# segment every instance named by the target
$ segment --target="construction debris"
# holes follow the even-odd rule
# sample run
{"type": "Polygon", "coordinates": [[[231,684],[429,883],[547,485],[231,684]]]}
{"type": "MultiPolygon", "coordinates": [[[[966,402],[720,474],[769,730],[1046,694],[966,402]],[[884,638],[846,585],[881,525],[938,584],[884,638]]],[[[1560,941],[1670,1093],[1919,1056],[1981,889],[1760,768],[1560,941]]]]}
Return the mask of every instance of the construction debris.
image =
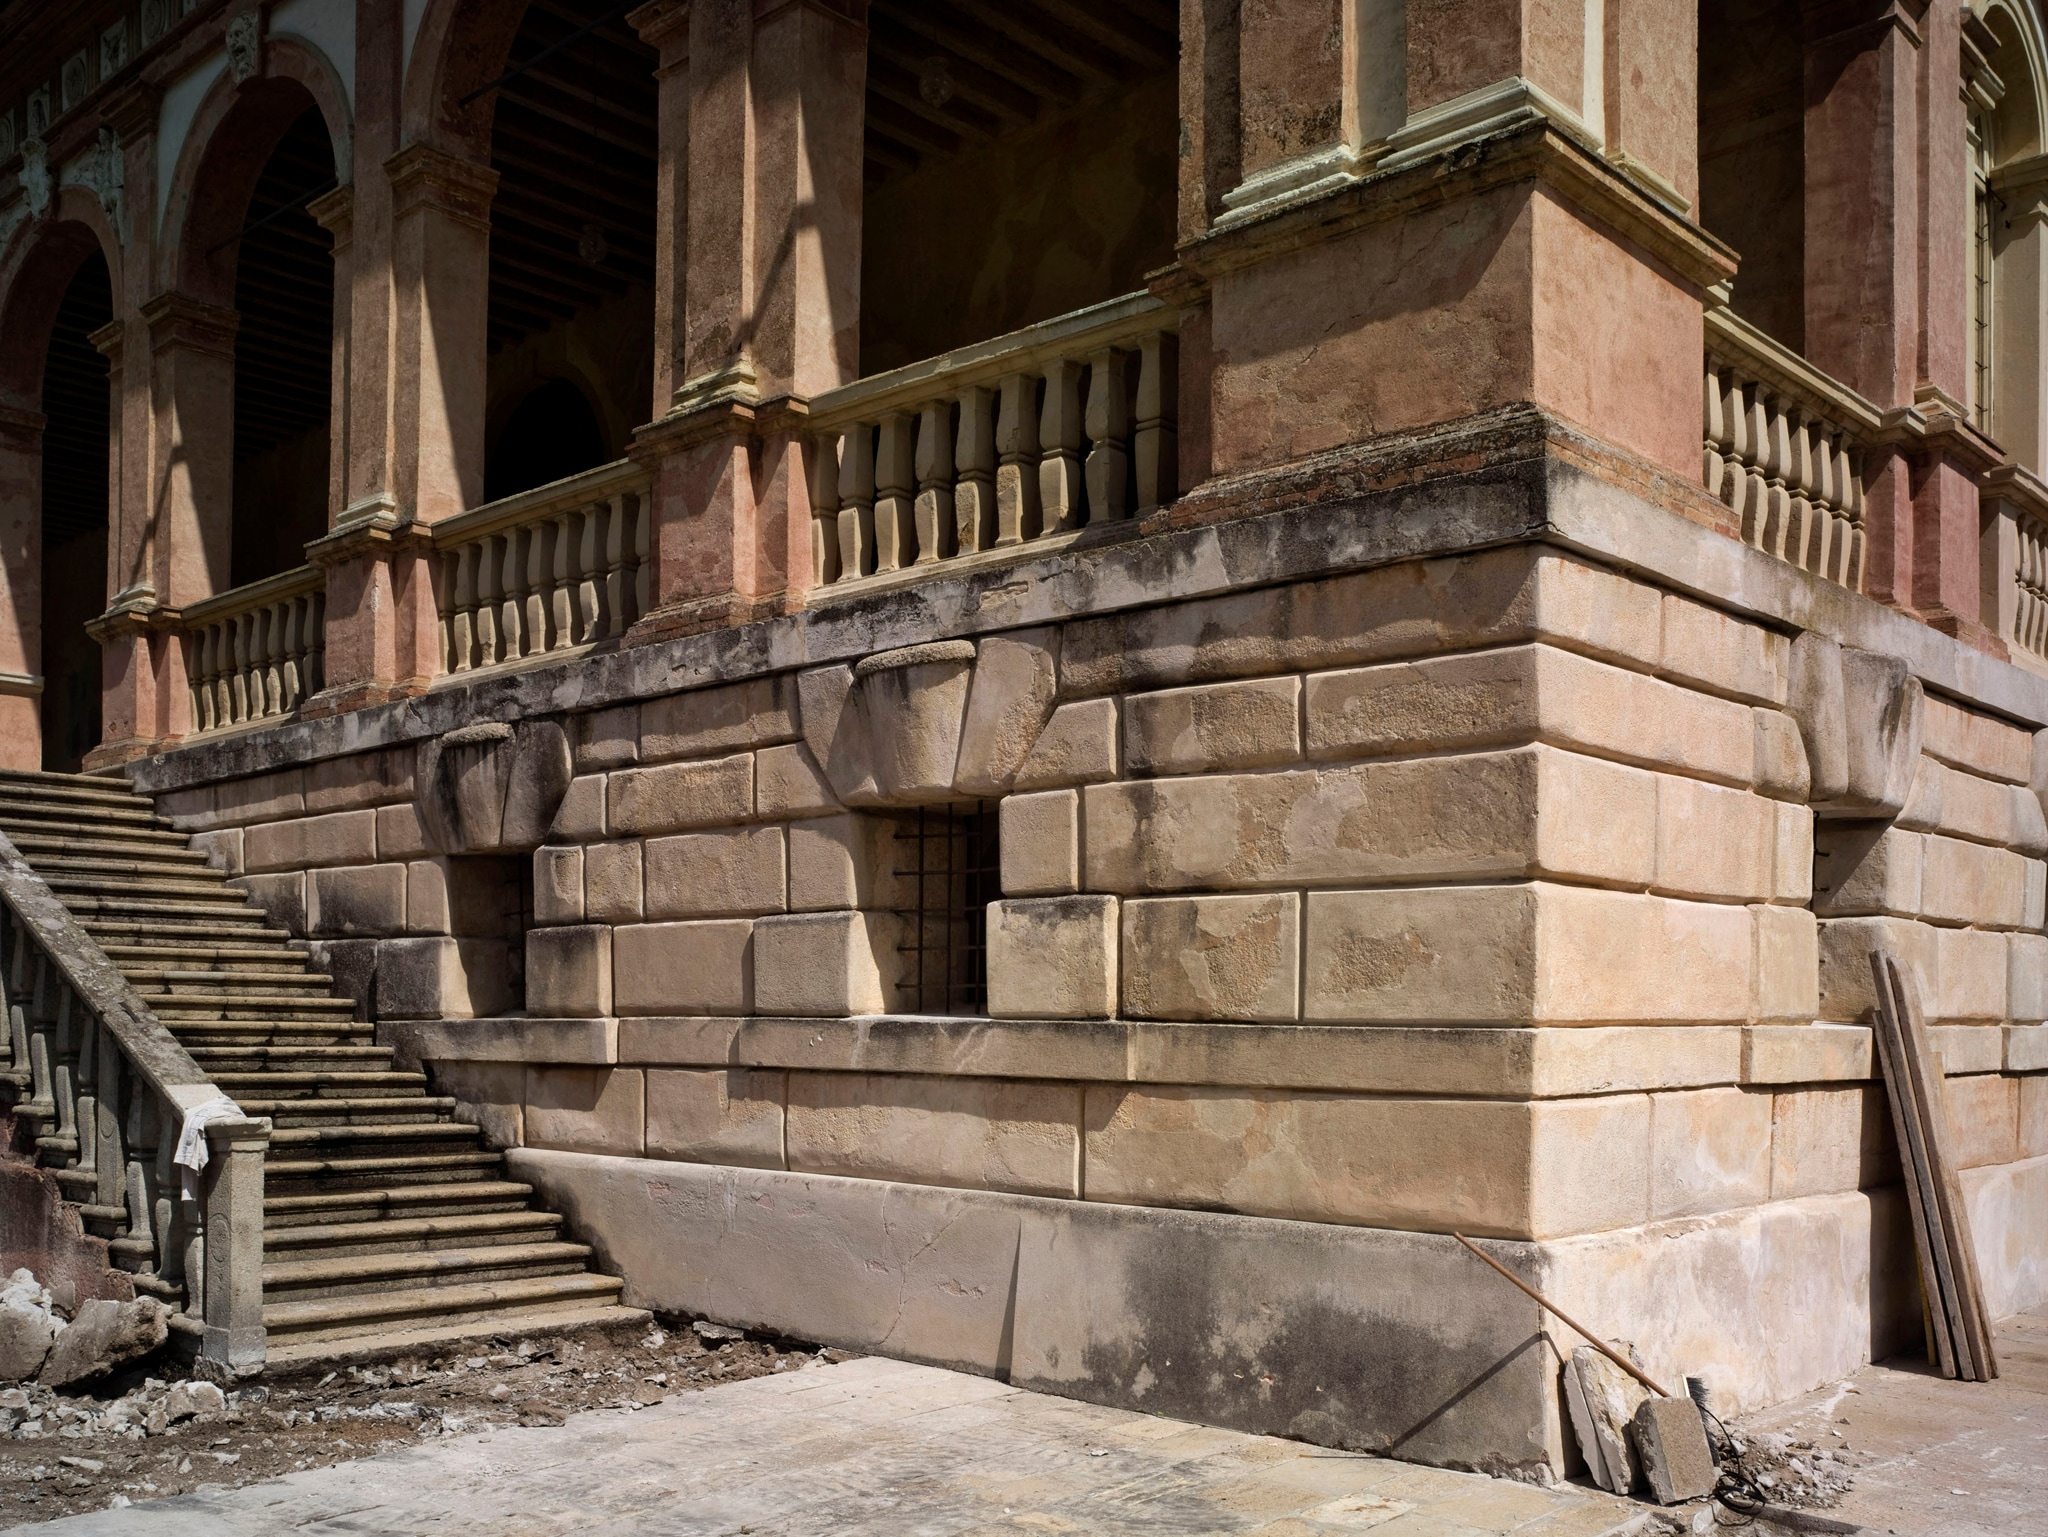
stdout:
{"type": "Polygon", "coordinates": [[[1689,1398],[1643,1398],[1631,1421],[1631,1439],[1652,1497],[1664,1506],[1712,1495],[1720,1473],[1708,1445],[1699,1409],[1689,1398]]]}

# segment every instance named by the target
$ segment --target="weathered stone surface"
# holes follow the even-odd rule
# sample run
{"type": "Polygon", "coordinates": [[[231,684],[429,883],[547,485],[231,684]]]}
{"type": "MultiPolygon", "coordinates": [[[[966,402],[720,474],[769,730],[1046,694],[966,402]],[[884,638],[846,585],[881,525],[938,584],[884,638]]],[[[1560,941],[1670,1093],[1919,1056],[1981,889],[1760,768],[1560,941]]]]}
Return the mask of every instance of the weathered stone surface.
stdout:
{"type": "Polygon", "coordinates": [[[1005,797],[999,809],[1001,889],[1011,896],[1057,895],[1077,892],[1080,879],[1080,797],[1074,788],[1005,797]]]}
{"type": "Polygon", "coordinates": [[[639,761],[640,707],[637,702],[584,713],[573,717],[573,764],[577,774],[631,765],[639,761]]]}
{"type": "Polygon", "coordinates": [[[1889,914],[1910,918],[1920,913],[1924,837],[1881,821],[1827,820],[1815,827],[1814,910],[1825,918],[1889,914]]]}
{"type": "Polygon", "coordinates": [[[1169,1020],[1285,1021],[1299,1017],[1300,896],[1288,891],[1274,894],[1133,900],[1122,903],[1121,957],[1123,1013],[1130,1017],[1169,1020]]]}
{"type": "Polygon", "coordinates": [[[1660,655],[1661,671],[1678,680],[1760,705],[1781,705],[1786,698],[1789,643],[1786,637],[1674,594],[1663,594],[1661,601],[1662,634],[1660,655]]]}
{"type": "Polygon", "coordinates": [[[1936,931],[1938,986],[1932,997],[1924,997],[1929,1018],[1947,1021],[1974,1020],[1999,1023],[2009,1017],[2006,994],[2007,960],[2005,935],[1980,930],[1944,928],[1936,931]]]}
{"type": "Polygon", "coordinates": [[[1088,1089],[1086,1175],[1089,1200],[1138,1205],[1191,1206],[1300,1220],[1534,1238],[1617,1227],[1645,1220],[1648,1200],[1648,1100],[1639,1095],[1528,1102],[1329,1095],[1207,1087],[1091,1085],[1088,1089]]]}
{"type": "Polygon", "coordinates": [[[618,1067],[527,1066],[524,1123],[526,1145],[574,1152],[639,1156],[645,1151],[645,1077],[639,1069],[618,1067]]]}
{"type": "Polygon", "coordinates": [[[308,873],[308,932],[325,936],[393,936],[406,931],[407,865],[388,864],[316,869],[308,873]]]}
{"type": "Polygon", "coordinates": [[[1811,794],[1811,777],[1804,744],[1794,719],[1782,710],[1758,707],[1753,710],[1756,787],[1759,793],[1781,800],[1804,803],[1811,794]]]}
{"type": "Polygon", "coordinates": [[[389,861],[416,857],[430,851],[416,805],[408,801],[397,805],[378,807],[376,813],[378,858],[389,861]]]}
{"type": "Polygon", "coordinates": [[[32,1271],[18,1268],[0,1290],[0,1381],[19,1382],[34,1379],[65,1324],[52,1310],[50,1292],[37,1283],[32,1271]]]}
{"type": "Polygon", "coordinates": [[[59,1335],[43,1363],[38,1378],[44,1386],[57,1389],[103,1376],[162,1347],[168,1339],[170,1309],[153,1297],[143,1296],[124,1302],[93,1300],[80,1305],[69,1326],[59,1335]]]}
{"type": "Polygon", "coordinates": [[[645,906],[649,919],[749,915],[783,911],[787,904],[787,858],[784,829],[776,825],[649,839],[645,845],[645,906]]]}
{"type": "Polygon", "coordinates": [[[1642,1481],[1641,1463],[1630,1434],[1634,1411],[1649,1396],[1639,1383],[1591,1346],[1575,1346],[1567,1368],[1576,1380],[1591,1426],[1595,1447],[1585,1450],[1589,1467],[1599,1464],[1603,1486],[1618,1494],[1632,1494],[1642,1481]]]}
{"type": "Polygon", "coordinates": [[[857,804],[871,804],[877,795],[869,730],[862,697],[855,692],[852,666],[837,665],[801,672],[797,680],[801,726],[806,745],[839,801],[857,804]]]}
{"type": "Polygon", "coordinates": [[[896,976],[896,925],[888,913],[821,912],[765,917],[755,923],[754,969],[754,1009],[763,1015],[840,1017],[883,1012],[892,1005],[896,976]]]}
{"type": "Polygon", "coordinates": [[[728,825],[749,820],[753,814],[753,755],[744,753],[722,758],[616,771],[608,776],[606,826],[614,836],[656,833],[728,825]]]}
{"type": "Polygon", "coordinates": [[[545,717],[528,717],[515,726],[489,722],[464,727],[420,744],[414,776],[422,824],[436,850],[448,853],[523,852],[539,845],[552,827],[573,774],[571,747],[560,721],[545,717]]]}
{"type": "Polygon", "coordinates": [[[1754,725],[1749,708],[1553,647],[1532,645],[1310,676],[1303,699],[1309,758],[1334,760],[1394,753],[1508,746],[1537,740],[1744,787],[1755,780],[1754,725]]]}
{"type": "Polygon", "coordinates": [[[209,866],[230,875],[245,874],[244,845],[244,829],[231,828],[193,834],[189,841],[191,849],[204,855],[209,866]]]}
{"type": "Polygon", "coordinates": [[[1524,1024],[1534,1021],[1744,1021],[1753,1009],[1753,924],[1748,909],[1541,883],[1500,886],[1436,887],[1364,892],[1312,892],[1308,895],[1304,1016],[1313,1021],[1524,1024]]]}
{"type": "MultiPolygon", "coordinates": [[[[2037,933],[2014,933],[2008,935],[2008,1007],[2011,1018],[2020,1022],[2037,1023],[2048,1020],[2048,936],[2037,933]]],[[[2048,1069],[2048,1060],[2040,1064],[2048,1069]]]]}
{"type": "Polygon", "coordinates": [[[414,795],[413,754],[402,748],[318,760],[306,766],[304,784],[305,810],[310,814],[379,804],[392,800],[410,801],[414,795]]]}
{"type": "Polygon", "coordinates": [[[693,1013],[710,1014],[748,1014],[754,1009],[754,925],[748,920],[646,923],[611,930],[617,1007],[620,1015],[693,1013]]]}
{"type": "Polygon", "coordinates": [[[763,748],[756,755],[756,791],[759,815],[766,819],[793,818],[830,814],[840,809],[839,802],[808,746],[800,742],[763,748]]]}
{"type": "Polygon", "coordinates": [[[1927,1031],[1931,1046],[1942,1062],[1944,1072],[1951,1076],[1998,1072],[2004,1064],[2004,1030],[1996,1025],[1977,1022],[1968,1024],[1932,1026],[1927,1031]]]}
{"type": "Polygon", "coordinates": [[[645,913],[643,890],[643,845],[637,841],[594,843],[582,850],[581,920],[618,924],[639,922],[645,913]]]}
{"type": "Polygon", "coordinates": [[[1958,1169],[2014,1162],[2018,1157],[2019,1079],[1993,1073],[1946,1078],[1944,1100],[1948,1124],[1950,1152],[1958,1169]]]}
{"type": "Polygon", "coordinates": [[[489,1145],[498,1148],[520,1146],[524,1140],[524,1110],[528,1065],[517,1061],[474,1061],[435,1059],[429,1066],[434,1092],[454,1098],[456,1118],[479,1125],[489,1145]]]}
{"type": "Polygon", "coordinates": [[[1139,892],[1557,874],[1646,887],[1652,877],[1656,792],[1653,775],[1537,745],[1508,751],[1268,773],[1091,785],[1084,789],[1086,888],[1098,891],[1139,892]]]}
{"type": "Polygon", "coordinates": [[[596,1017],[613,1013],[613,929],[599,924],[530,929],[527,933],[525,978],[529,1013],[543,1016],[596,1017]]]}
{"type": "Polygon", "coordinates": [[[415,935],[453,934],[454,927],[448,887],[447,859],[429,858],[409,862],[405,865],[404,916],[404,932],[415,935]]]}
{"type": "Polygon", "coordinates": [[[953,785],[960,794],[992,798],[1007,793],[1028,753],[1040,735],[1054,707],[1060,631],[1049,627],[986,637],[978,643],[953,785]]]}
{"type": "Polygon", "coordinates": [[[1878,948],[1888,949],[1904,965],[1911,965],[1922,1005],[1931,1007],[1938,997],[1939,961],[1935,928],[1898,917],[1834,918],[1820,924],[1819,992],[1820,1018],[1830,1021],[1864,1023],[1874,1017],[1875,996],[1868,956],[1878,948]]]}
{"type": "Polygon", "coordinates": [[[473,999],[469,978],[463,965],[457,939],[438,936],[387,940],[378,944],[374,988],[376,1018],[389,1019],[466,1018],[493,1011],[488,1001],[480,1008],[473,999]]]}
{"type": "Polygon", "coordinates": [[[534,854],[534,921],[541,926],[581,923],[584,918],[584,849],[575,846],[541,848],[534,854]]]}
{"type": "Polygon", "coordinates": [[[2028,732],[2006,721],[1966,707],[1950,698],[1932,697],[1925,704],[1924,751],[1954,768],[2023,786],[2030,783],[2033,766],[2033,742],[2028,732]]]}
{"type": "Polygon", "coordinates": [[[1117,899],[1103,896],[1065,897],[1001,901],[989,905],[987,927],[988,1008],[991,1016],[1021,1018],[1107,1018],[1115,1013],[1117,1001],[1117,899]]]}
{"type": "Polygon", "coordinates": [[[1831,803],[1846,794],[1848,786],[1848,724],[1839,642],[1809,629],[1794,638],[1788,660],[1788,709],[1800,731],[1809,768],[1811,799],[1817,803],[1831,803]]]}
{"type": "Polygon", "coordinates": [[[1118,702],[1104,698],[1065,703],[1055,709],[1015,776],[1013,788],[1019,792],[1105,781],[1118,777],[1118,702]]]}
{"type": "Polygon", "coordinates": [[[1704,1424],[1697,1407],[1687,1397],[1647,1398],[1637,1407],[1630,1429],[1652,1497],[1665,1506],[1712,1495],[1720,1475],[1706,1439],[1704,1424]]]}
{"type": "Polygon", "coordinates": [[[876,878],[888,853],[889,821],[871,814],[842,814],[790,825],[787,832],[788,866],[788,905],[791,911],[817,911],[868,906],[873,898],[876,878]]]}
{"type": "Polygon", "coordinates": [[[1767,1200],[1771,1192],[1773,1095],[1729,1086],[1651,1096],[1651,1219],[1710,1214],[1767,1200]]]}
{"type": "Polygon", "coordinates": [[[1776,902],[1809,905],[1813,896],[1815,816],[1803,805],[1773,801],[1771,808],[1774,815],[1774,839],[1771,897],[1776,902]]]}
{"type": "Polygon", "coordinates": [[[1920,913],[1936,922],[1980,924],[2008,928],[2018,928],[2024,919],[2027,875],[2025,859],[2012,851],[1933,834],[1923,836],[1920,913]]]}
{"type": "Polygon", "coordinates": [[[305,874],[295,872],[286,874],[254,875],[229,878],[228,887],[245,891],[251,900],[267,914],[271,921],[298,935],[305,935],[309,931],[305,874]]]}
{"type": "Polygon", "coordinates": [[[1750,793],[1673,775],[1659,775],[1657,782],[1656,889],[1668,895],[1706,899],[1763,900],[1773,895],[1778,804],[1750,793]]]}
{"type": "Polygon", "coordinates": [[[607,836],[607,774],[591,774],[573,779],[564,796],[550,831],[550,837],[567,842],[591,842],[607,836]]]}
{"type": "Polygon", "coordinates": [[[647,700],[640,705],[640,760],[649,763],[791,742],[797,738],[798,701],[794,675],[775,674],[730,684],[647,700]]]}
{"type": "Polygon", "coordinates": [[[1073,1084],[887,1075],[792,1072],[788,1080],[787,1165],[797,1171],[1072,1198],[1079,1197],[1081,1088],[1073,1084]]]}
{"type": "Polygon", "coordinates": [[[1754,1017],[1760,1020],[1812,1021],[1819,1007],[1818,986],[1819,948],[1818,925],[1813,912],[1803,907],[1759,906],[1751,908],[1756,934],[1754,1017]]]}
{"type": "Polygon", "coordinates": [[[1806,631],[1792,645],[1789,705],[1805,743],[1812,779],[1811,804],[1825,816],[1890,817],[1904,808],[1920,755],[1925,692],[1901,659],[1843,646],[1815,631],[1806,631]]]}
{"type": "Polygon", "coordinates": [[[1897,1159],[1888,1107],[1882,1088],[1869,1084],[1782,1090],[1772,1095],[1770,1199],[1781,1200],[1849,1192],[1894,1179],[1897,1159]]]}
{"type": "Polygon", "coordinates": [[[1293,675],[1127,696],[1121,705],[1125,772],[1135,777],[1243,770],[1294,763],[1301,757],[1301,679],[1293,675]]]}
{"type": "Polygon", "coordinates": [[[244,834],[244,860],[250,870],[264,872],[309,868],[315,866],[371,863],[377,858],[376,811],[365,809],[253,825],[244,834]]]}
{"type": "Polygon", "coordinates": [[[1742,1082],[1762,1085],[1810,1083],[1845,1079],[1868,1080],[1875,1071],[1871,1030],[1865,1026],[1816,1022],[1791,1025],[1757,1025],[1744,1030],[1742,1082]]]}
{"type": "Polygon", "coordinates": [[[877,793],[884,803],[911,805],[952,799],[974,666],[971,642],[938,642],[868,657],[856,667],[854,689],[867,722],[870,758],[877,793]]]}
{"type": "Polygon", "coordinates": [[[777,1169],[784,1167],[783,1126],[787,1074],[778,1069],[714,1068],[699,1070],[651,1069],[646,1072],[646,1155],[651,1158],[777,1169]]]}

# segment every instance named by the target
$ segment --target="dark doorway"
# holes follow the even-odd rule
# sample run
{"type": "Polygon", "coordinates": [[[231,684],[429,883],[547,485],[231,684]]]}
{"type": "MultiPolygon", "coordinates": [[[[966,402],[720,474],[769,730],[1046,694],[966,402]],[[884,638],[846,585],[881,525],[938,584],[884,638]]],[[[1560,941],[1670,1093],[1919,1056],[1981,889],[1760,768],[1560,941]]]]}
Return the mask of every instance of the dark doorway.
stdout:
{"type": "Polygon", "coordinates": [[[43,442],[41,530],[41,665],[44,681],[41,709],[43,768],[75,772],[101,735],[101,653],[84,626],[102,612],[107,588],[108,484],[110,403],[108,362],[89,338],[112,320],[111,282],[104,259],[95,251],[79,266],[59,306],[44,365],[42,408],[47,420],[43,442]]]}
{"type": "Polygon", "coordinates": [[[606,462],[609,457],[597,417],[584,393],[566,379],[552,379],[538,385],[515,407],[500,432],[486,463],[485,499],[491,501],[582,472],[606,462]]]}

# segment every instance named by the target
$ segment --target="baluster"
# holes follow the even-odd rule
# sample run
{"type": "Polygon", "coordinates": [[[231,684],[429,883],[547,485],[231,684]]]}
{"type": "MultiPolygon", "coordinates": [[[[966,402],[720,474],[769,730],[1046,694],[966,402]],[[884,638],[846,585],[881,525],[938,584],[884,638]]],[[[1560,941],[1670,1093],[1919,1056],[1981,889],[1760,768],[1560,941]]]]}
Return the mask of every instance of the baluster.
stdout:
{"type": "Polygon", "coordinates": [[[630,547],[625,526],[627,508],[624,496],[615,494],[609,498],[606,522],[605,569],[606,640],[612,640],[623,634],[627,621],[626,614],[627,590],[625,582],[625,565],[630,547]]]}
{"type": "Polygon", "coordinates": [[[823,433],[809,439],[808,486],[812,511],[812,534],[813,574],[816,585],[823,586],[839,581],[841,574],[837,528],[838,500],[838,433],[823,433]]]}
{"type": "Polygon", "coordinates": [[[1178,339],[1174,332],[1157,332],[1141,342],[1134,439],[1138,516],[1143,516],[1175,500],[1178,489],[1177,437],[1178,339]]]}
{"type": "Polygon", "coordinates": [[[995,480],[994,394],[987,386],[972,386],[962,390],[957,398],[958,424],[954,458],[957,470],[954,498],[957,551],[964,553],[994,548],[997,529],[997,503],[995,480]]]}
{"type": "Polygon", "coordinates": [[[251,718],[251,704],[249,694],[250,672],[250,639],[248,615],[236,615],[227,622],[233,631],[229,721],[232,725],[246,723],[251,718]]]}
{"type": "Polygon", "coordinates": [[[266,687],[272,715],[282,715],[289,710],[285,680],[285,669],[287,657],[287,618],[292,599],[273,602],[267,609],[267,668],[266,687]]]}
{"type": "Polygon", "coordinates": [[[537,522],[525,535],[526,551],[524,612],[525,654],[542,655],[562,644],[559,630],[550,636],[553,560],[553,524],[537,522]]]}
{"type": "Polygon", "coordinates": [[[1129,353],[1107,347],[1091,355],[1084,425],[1090,448],[1086,459],[1087,523],[1094,524],[1125,519],[1129,514],[1127,437],[1130,429],[1130,404],[1127,368],[1129,353]]]}
{"type": "Polygon", "coordinates": [[[1046,533],[1065,532],[1082,526],[1084,493],[1081,448],[1083,436],[1080,362],[1062,359],[1051,364],[1045,371],[1045,389],[1039,424],[1040,455],[1038,475],[1042,530],[1046,533]]]}
{"type": "Polygon", "coordinates": [[[1745,395],[1738,379],[1730,372],[1723,394],[1723,423],[1728,435],[1724,452],[1725,478],[1721,493],[1722,499],[1736,514],[1739,529],[1748,525],[1748,506],[1753,481],[1751,426],[1745,395]]]}
{"type": "Polygon", "coordinates": [[[1723,408],[1724,404],[1716,371],[1710,357],[1706,365],[1703,393],[1702,446],[1702,484],[1709,493],[1718,497],[1721,491],[1724,461],[1721,451],[1723,408]]]}
{"type": "Polygon", "coordinates": [[[151,1220],[152,1208],[143,1162],[138,1158],[131,1158],[125,1168],[124,1193],[128,1211],[127,1238],[139,1245],[149,1245],[148,1252],[136,1255],[141,1267],[139,1273],[148,1273],[155,1269],[155,1231],[151,1220]]]}
{"type": "Polygon", "coordinates": [[[282,626],[282,658],[280,663],[281,707],[286,714],[296,709],[302,694],[302,669],[301,662],[304,597],[286,599],[280,606],[280,618],[282,626]]]}
{"type": "Polygon", "coordinates": [[[1817,542],[1811,537],[1814,508],[1811,497],[1815,481],[1812,446],[1815,425],[1804,420],[1803,416],[1789,427],[1790,467],[1788,478],[1789,506],[1784,558],[1800,568],[1810,570],[1811,549],[1817,542]]]}
{"type": "Polygon", "coordinates": [[[509,528],[503,535],[503,574],[499,629],[500,661],[516,661],[531,650],[531,637],[525,634],[524,623],[522,545],[525,541],[524,531],[509,528]]]}
{"type": "Polygon", "coordinates": [[[181,633],[179,640],[184,649],[187,681],[193,727],[194,731],[205,731],[210,723],[210,696],[205,677],[205,655],[204,632],[187,630],[181,633]]]}
{"type": "Polygon", "coordinates": [[[917,420],[914,464],[916,479],[915,518],[918,551],[915,564],[930,565],[955,553],[954,490],[954,432],[951,403],[943,400],[923,407],[917,420]]]}
{"type": "Polygon", "coordinates": [[[1001,379],[995,439],[998,462],[996,473],[997,524],[996,547],[1008,547],[1038,536],[1043,523],[1037,467],[1039,451],[1038,378],[1016,372],[1001,379]]]}
{"type": "Polygon", "coordinates": [[[857,422],[847,430],[842,448],[838,478],[839,509],[838,532],[842,580],[871,574],[877,567],[874,503],[876,487],[873,425],[857,422]]]}
{"type": "Polygon", "coordinates": [[[634,494],[633,581],[633,621],[643,618],[651,609],[653,576],[652,549],[654,509],[651,482],[648,489],[634,494]]]}
{"type": "Polygon", "coordinates": [[[580,643],[595,642],[603,637],[602,532],[603,503],[586,506],[582,514],[578,561],[579,573],[577,604],[580,643]]]}
{"type": "Polygon", "coordinates": [[[122,1146],[120,1106],[123,1087],[122,1063],[110,1033],[102,1026],[102,1063],[96,1104],[95,1171],[97,1176],[96,1203],[107,1206],[120,1204],[126,1150],[122,1146]]]}
{"type": "Polygon", "coordinates": [[[436,609],[436,630],[441,671],[445,674],[455,672],[455,594],[457,551],[450,549],[435,548],[430,551],[434,581],[436,609]]]}
{"type": "Polygon", "coordinates": [[[212,638],[213,665],[212,669],[214,700],[213,723],[220,728],[233,724],[233,702],[232,653],[233,637],[231,621],[222,620],[209,627],[212,638]]]}
{"type": "Polygon", "coordinates": [[[905,413],[889,413],[879,422],[875,455],[875,498],[874,502],[875,572],[888,572],[910,567],[916,560],[913,499],[915,487],[912,419],[905,413]]]}
{"type": "Polygon", "coordinates": [[[565,509],[556,518],[553,535],[552,585],[550,592],[550,622],[556,648],[572,645],[579,639],[573,610],[575,537],[572,525],[573,511],[565,509]]]}
{"type": "Polygon", "coordinates": [[[473,664],[473,625],[476,602],[476,573],[477,545],[472,541],[463,544],[453,551],[444,553],[441,560],[452,566],[452,600],[449,624],[449,654],[448,669],[452,674],[470,670],[473,664]]]}
{"type": "Polygon", "coordinates": [[[498,628],[499,570],[495,538],[488,536],[477,541],[477,603],[475,614],[477,666],[484,669],[501,660],[498,628]]]}

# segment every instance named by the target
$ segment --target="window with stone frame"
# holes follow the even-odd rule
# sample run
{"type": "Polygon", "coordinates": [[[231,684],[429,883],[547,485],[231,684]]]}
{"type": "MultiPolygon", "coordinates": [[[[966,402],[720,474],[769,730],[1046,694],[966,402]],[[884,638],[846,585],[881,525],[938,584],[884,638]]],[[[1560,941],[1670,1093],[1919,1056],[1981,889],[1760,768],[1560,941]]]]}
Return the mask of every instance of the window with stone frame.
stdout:
{"type": "Polygon", "coordinates": [[[993,803],[925,806],[896,816],[887,845],[898,926],[896,995],[899,1011],[926,1015],[982,1016],[987,1014],[986,916],[988,904],[1000,897],[998,818],[993,803]]]}

